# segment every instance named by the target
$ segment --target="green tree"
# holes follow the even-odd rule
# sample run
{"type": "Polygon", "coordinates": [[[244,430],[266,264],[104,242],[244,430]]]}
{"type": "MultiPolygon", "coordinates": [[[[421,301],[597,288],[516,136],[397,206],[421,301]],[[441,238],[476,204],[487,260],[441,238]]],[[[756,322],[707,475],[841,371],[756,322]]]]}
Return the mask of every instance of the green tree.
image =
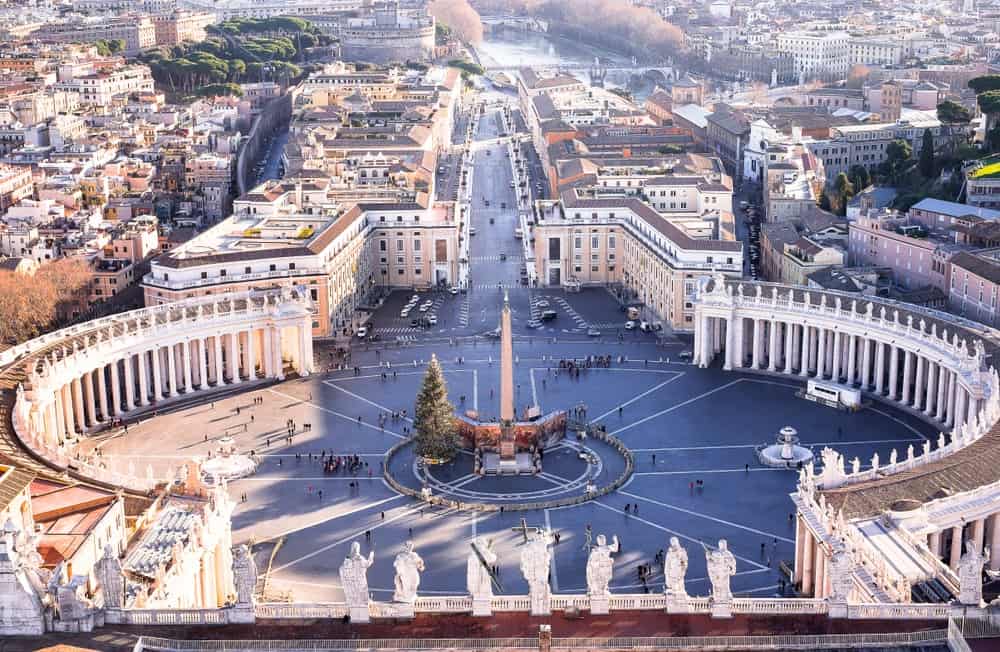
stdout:
{"type": "Polygon", "coordinates": [[[912,156],[912,148],[909,143],[904,140],[897,139],[887,145],[886,150],[886,159],[882,166],[882,173],[894,184],[898,182],[902,171],[906,169],[912,156]]]}
{"type": "Polygon", "coordinates": [[[856,164],[850,167],[848,171],[848,176],[856,191],[860,191],[865,189],[872,183],[870,174],[867,168],[864,165],[856,164]]]}
{"type": "Polygon", "coordinates": [[[420,391],[417,396],[415,408],[414,430],[416,442],[416,453],[423,457],[444,460],[451,460],[458,452],[460,441],[455,421],[454,408],[448,399],[446,383],[439,363],[433,354],[428,365],[420,391]]]}
{"type": "Polygon", "coordinates": [[[832,210],[830,199],[828,194],[825,190],[820,196],[818,204],[821,209],[828,211],[832,210]]]}
{"type": "Polygon", "coordinates": [[[938,117],[941,122],[949,124],[966,124],[971,121],[972,117],[971,112],[966,107],[951,100],[946,100],[937,106],[938,117]]]}
{"type": "Polygon", "coordinates": [[[981,94],[990,91],[1000,90],[1000,75],[992,74],[970,79],[967,86],[978,94],[981,94]]]}
{"type": "Polygon", "coordinates": [[[855,192],[854,186],[849,179],[846,173],[842,172],[836,176],[834,183],[834,189],[836,193],[836,212],[841,215],[846,214],[846,207],[850,198],[854,196],[855,192]]]}
{"type": "Polygon", "coordinates": [[[921,174],[928,179],[933,178],[935,171],[934,137],[929,127],[923,131],[921,150],[919,160],[919,167],[921,174]]]}

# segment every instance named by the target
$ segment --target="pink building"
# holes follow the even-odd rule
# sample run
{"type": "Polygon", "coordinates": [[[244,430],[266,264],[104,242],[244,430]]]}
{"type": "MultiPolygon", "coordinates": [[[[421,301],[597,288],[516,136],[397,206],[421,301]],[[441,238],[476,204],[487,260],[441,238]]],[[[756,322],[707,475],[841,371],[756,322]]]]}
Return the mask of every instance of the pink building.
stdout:
{"type": "Polygon", "coordinates": [[[934,287],[947,294],[949,265],[948,259],[963,248],[951,242],[945,232],[930,229],[892,212],[883,212],[860,217],[849,225],[848,249],[850,264],[854,266],[866,266],[887,267],[893,269],[895,285],[907,289],[934,287]]]}

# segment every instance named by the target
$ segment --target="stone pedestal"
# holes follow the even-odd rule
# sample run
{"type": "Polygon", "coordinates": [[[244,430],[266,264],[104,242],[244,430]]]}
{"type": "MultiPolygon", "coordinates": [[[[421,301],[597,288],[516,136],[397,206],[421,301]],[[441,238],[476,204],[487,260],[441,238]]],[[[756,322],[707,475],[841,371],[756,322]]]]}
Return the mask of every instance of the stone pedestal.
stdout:
{"type": "Polygon", "coordinates": [[[840,603],[831,602],[828,607],[828,617],[832,619],[839,618],[848,618],[848,605],[846,602],[840,603]]]}
{"type": "Polygon", "coordinates": [[[531,616],[546,616],[551,614],[550,595],[546,592],[545,594],[529,594],[531,606],[530,611],[531,616]]]}
{"type": "Polygon", "coordinates": [[[491,600],[487,598],[473,598],[472,603],[472,616],[492,616],[491,600]]]}
{"type": "Polygon", "coordinates": [[[411,619],[414,618],[414,603],[407,603],[397,602],[393,604],[393,613],[394,617],[399,618],[411,619]]]}
{"type": "Polygon", "coordinates": [[[590,596],[590,611],[592,615],[606,615],[610,613],[610,601],[608,596],[590,596]]]}
{"type": "Polygon", "coordinates": [[[253,605],[238,604],[227,610],[227,623],[251,624],[255,622],[255,613],[253,605]]]}
{"type": "Polygon", "coordinates": [[[349,608],[349,616],[351,623],[369,623],[370,621],[369,605],[360,606],[352,605],[349,608]]]}
{"type": "Polygon", "coordinates": [[[683,614],[691,612],[690,602],[687,596],[678,596],[668,593],[665,596],[665,611],[669,614],[683,614]]]}
{"type": "Polygon", "coordinates": [[[711,609],[710,613],[713,618],[732,618],[733,614],[732,609],[732,601],[719,601],[711,600],[711,609]]]}

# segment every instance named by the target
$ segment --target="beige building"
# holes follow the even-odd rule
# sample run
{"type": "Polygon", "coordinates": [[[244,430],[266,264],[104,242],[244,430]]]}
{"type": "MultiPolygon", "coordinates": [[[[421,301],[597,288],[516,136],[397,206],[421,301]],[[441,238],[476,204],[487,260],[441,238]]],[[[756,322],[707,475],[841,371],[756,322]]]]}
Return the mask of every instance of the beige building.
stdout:
{"type": "Polygon", "coordinates": [[[743,251],[739,241],[721,239],[719,226],[709,229],[709,237],[698,230],[695,236],[690,235],[683,218],[675,222],[669,215],[662,215],[641,200],[632,197],[592,198],[571,191],[563,193],[562,200],[537,202],[533,232],[535,271],[540,286],[620,285],[647,307],[646,318],[660,321],[676,330],[693,329],[693,297],[699,280],[719,271],[738,278],[742,271],[743,251]]]}
{"type": "Polygon", "coordinates": [[[206,37],[205,27],[215,22],[214,16],[206,12],[197,12],[178,10],[168,14],[154,15],[152,19],[155,32],[155,44],[172,46],[185,41],[203,41],[206,37]]]}
{"type": "Polygon", "coordinates": [[[340,203],[329,199],[329,180],[300,179],[264,184],[235,201],[233,217],[153,260],[150,273],[143,279],[146,306],[202,295],[294,285],[306,287],[315,306],[313,333],[316,337],[349,334],[356,325],[356,312],[378,287],[426,288],[458,282],[459,230],[451,204],[403,203],[340,203]]]}

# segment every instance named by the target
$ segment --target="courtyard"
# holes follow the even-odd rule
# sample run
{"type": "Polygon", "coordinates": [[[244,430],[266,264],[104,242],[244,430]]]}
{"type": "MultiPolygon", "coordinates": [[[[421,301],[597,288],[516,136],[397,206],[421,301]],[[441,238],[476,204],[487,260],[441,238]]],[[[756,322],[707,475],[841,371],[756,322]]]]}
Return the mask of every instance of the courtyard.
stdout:
{"type": "MultiPolygon", "coordinates": [[[[519,338],[515,341],[517,409],[535,404],[545,411],[586,405],[588,419],[603,425],[633,452],[637,469],[624,486],[611,494],[576,505],[535,511],[481,513],[430,507],[393,491],[383,478],[384,453],[407,436],[413,404],[427,361],[435,354],[442,363],[455,410],[476,409],[485,419],[498,413],[498,346],[495,340],[420,342],[403,347],[355,347],[345,368],[244,391],[166,413],[98,440],[105,459],[120,467],[130,463],[140,472],[149,464],[158,477],[195,455],[209,455],[222,436],[232,436],[241,451],[254,451],[262,460],[255,475],[232,482],[229,493],[237,502],[233,518],[234,542],[253,542],[269,596],[304,601],[341,600],[337,570],[353,540],[375,553],[376,561],[368,576],[377,598],[390,599],[393,585],[392,560],[409,538],[426,563],[419,591],[427,595],[464,593],[467,545],[476,535],[495,538],[504,594],[527,591],[518,569],[522,527],[551,529],[561,535],[553,554],[552,587],[556,593],[585,591],[586,529],[621,539],[612,588],[620,592],[662,591],[662,568],[655,567],[643,586],[636,571],[677,535],[689,552],[688,592],[704,596],[709,590],[701,544],[714,545],[725,537],[738,558],[733,592],[746,595],[773,595],[779,593],[779,564],[792,562],[794,552],[793,505],[787,494],[794,490],[797,473],[758,465],[754,448],[772,442],[780,428],[790,424],[816,453],[827,444],[866,466],[873,452],[883,457],[937,434],[930,424],[880,403],[858,413],[840,412],[795,397],[800,385],[791,379],[697,368],[679,359],[682,343],[659,345],[649,339],[519,338]],[[583,370],[578,378],[555,372],[560,359],[611,354],[612,367],[583,370]],[[324,472],[324,457],[357,455],[355,469],[324,472]]],[[[479,477],[472,474],[472,456],[461,455],[451,466],[431,469],[434,493],[451,492],[468,500],[522,502],[582,490],[579,479],[586,469],[568,436],[563,448],[546,457],[543,473],[533,477],[479,477]]],[[[603,474],[614,473],[615,461],[600,455],[603,474]]],[[[401,464],[396,476],[413,473],[413,465],[401,464]]],[[[426,481],[411,476],[408,486],[426,481]]]]}

